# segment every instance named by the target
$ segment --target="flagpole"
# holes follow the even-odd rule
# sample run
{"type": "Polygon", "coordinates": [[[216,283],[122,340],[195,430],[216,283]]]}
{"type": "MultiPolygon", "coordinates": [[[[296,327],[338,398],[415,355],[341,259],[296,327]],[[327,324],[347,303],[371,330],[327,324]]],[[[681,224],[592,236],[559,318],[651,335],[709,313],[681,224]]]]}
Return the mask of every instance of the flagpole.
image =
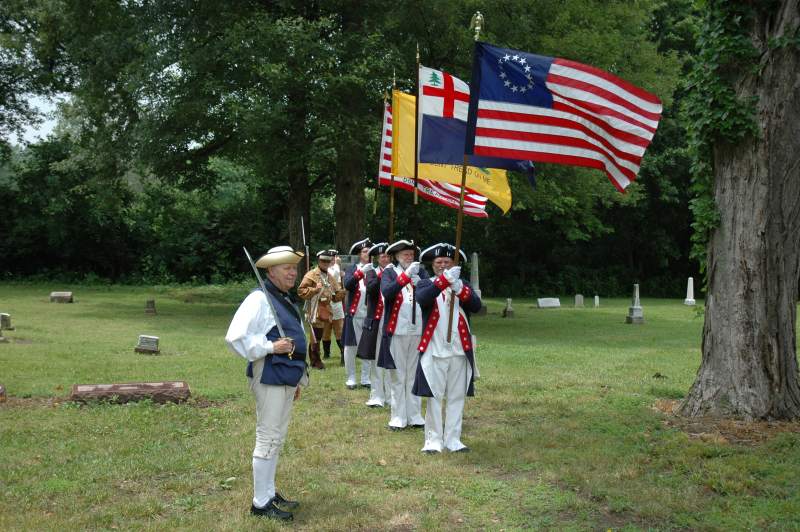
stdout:
{"type": "MultiPolygon", "coordinates": [[[[465,152],[463,157],[462,170],[462,178],[460,186],[460,193],[459,208],[457,218],[457,223],[455,247],[454,262],[454,266],[458,265],[460,261],[460,256],[461,242],[463,223],[463,213],[466,180],[468,156],[465,152]]],[[[470,25],[470,29],[475,31],[474,40],[478,42],[480,32],[482,28],[484,19],[479,11],[473,15],[470,25]]],[[[456,294],[452,293],[450,300],[447,339],[448,344],[452,341],[452,326],[456,294]]],[[[475,90],[472,86],[470,90],[475,90]]]]}
{"type": "MultiPolygon", "coordinates": [[[[416,49],[416,73],[415,77],[416,81],[415,114],[414,163],[414,212],[413,216],[414,228],[414,237],[413,242],[416,247],[418,240],[419,226],[417,204],[418,206],[418,189],[419,141],[419,112],[420,92],[419,88],[420,84],[419,74],[420,68],[420,57],[419,46],[417,42],[416,49]]],[[[412,324],[416,324],[416,304],[415,289],[412,284],[412,324]]]]}
{"type": "MultiPolygon", "coordinates": [[[[455,247],[454,262],[454,266],[458,265],[460,261],[460,254],[462,233],[464,209],[465,186],[466,180],[468,156],[464,153],[462,168],[462,177],[460,187],[460,192],[459,207],[457,217],[457,223],[455,247]]],[[[452,323],[453,319],[456,294],[453,293],[450,299],[447,339],[448,344],[452,341],[452,323]]]]}
{"type": "MultiPolygon", "coordinates": [[[[389,219],[388,240],[389,244],[393,243],[394,237],[394,222],[395,200],[395,175],[392,170],[390,180],[389,203],[389,219]]],[[[394,131],[395,124],[394,123],[394,105],[392,111],[393,132],[392,149],[392,166],[394,166],[395,154],[394,131]]],[[[396,90],[396,74],[393,69],[393,74],[392,91],[396,90]]]]}

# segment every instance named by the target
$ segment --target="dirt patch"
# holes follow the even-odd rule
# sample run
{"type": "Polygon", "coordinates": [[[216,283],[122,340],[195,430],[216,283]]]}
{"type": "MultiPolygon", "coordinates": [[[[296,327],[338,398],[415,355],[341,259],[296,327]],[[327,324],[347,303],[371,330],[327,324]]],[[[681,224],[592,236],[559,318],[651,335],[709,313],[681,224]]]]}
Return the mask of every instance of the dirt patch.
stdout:
{"type": "Polygon", "coordinates": [[[60,397],[19,397],[7,396],[5,401],[0,402],[0,408],[16,408],[39,407],[54,407],[58,406],[66,400],[66,398],[60,397]]]}
{"type": "Polygon", "coordinates": [[[721,419],[706,417],[697,417],[689,418],[675,415],[680,401],[674,400],[659,399],[653,406],[654,410],[664,413],[667,417],[663,422],[666,426],[680,430],[687,434],[691,438],[721,444],[752,445],[759,445],[782,433],[800,433],[800,422],[768,421],[748,421],[732,419],[721,419]]]}

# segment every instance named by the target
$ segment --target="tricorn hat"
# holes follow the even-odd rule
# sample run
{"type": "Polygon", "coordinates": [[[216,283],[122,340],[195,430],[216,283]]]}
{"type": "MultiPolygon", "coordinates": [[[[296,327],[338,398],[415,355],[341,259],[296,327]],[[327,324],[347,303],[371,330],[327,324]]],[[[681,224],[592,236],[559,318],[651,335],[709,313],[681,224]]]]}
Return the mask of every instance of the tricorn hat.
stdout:
{"type": "Polygon", "coordinates": [[[372,246],[369,250],[369,256],[371,257],[382,254],[387,252],[388,244],[387,242],[381,242],[372,246]]]}
{"type": "Polygon", "coordinates": [[[362,249],[371,247],[372,243],[368,237],[364,239],[354,243],[351,247],[349,251],[349,255],[355,255],[360,253],[362,249]]]}
{"type": "MultiPolygon", "coordinates": [[[[421,253],[420,258],[421,261],[432,261],[437,258],[442,257],[455,258],[455,246],[448,243],[437,243],[427,248],[421,253]]],[[[459,249],[459,253],[464,262],[467,262],[467,257],[463,250],[459,249]]]]}
{"type": "Polygon", "coordinates": [[[268,250],[268,252],[260,257],[256,262],[256,267],[266,268],[277,265],[286,264],[297,264],[304,256],[303,252],[294,250],[289,246],[277,246],[268,250]]]}
{"type": "Polygon", "coordinates": [[[395,242],[388,246],[385,252],[392,255],[398,252],[406,250],[413,250],[418,253],[421,249],[417,246],[416,246],[413,240],[400,240],[395,242]]]}
{"type": "Polygon", "coordinates": [[[336,250],[320,250],[316,255],[318,259],[318,260],[329,261],[333,260],[335,253],[332,253],[336,250]]]}

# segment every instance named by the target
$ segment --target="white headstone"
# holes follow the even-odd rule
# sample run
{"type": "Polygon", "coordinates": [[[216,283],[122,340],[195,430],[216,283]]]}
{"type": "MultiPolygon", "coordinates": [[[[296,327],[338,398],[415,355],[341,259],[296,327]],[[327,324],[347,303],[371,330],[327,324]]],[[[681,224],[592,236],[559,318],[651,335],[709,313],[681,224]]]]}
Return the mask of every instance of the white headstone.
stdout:
{"type": "Polygon", "coordinates": [[[11,323],[11,318],[10,314],[6,313],[0,313],[0,330],[11,330],[11,331],[15,330],[11,323]]]}
{"type": "Polygon", "coordinates": [[[599,308],[600,306],[600,300],[599,295],[595,295],[594,298],[594,306],[595,308],[599,308]]]}
{"type": "Polygon", "coordinates": [[[479,284],[479,260],[477,252],[473,252],[471,256],[470,283],[473,290],[478,296],[480,299],[481,295],[481,292],[479,284]]]}
{"type": "Polygon", "coordinates": [[[626,319],[626,323],[631,324],[644,324],[643,311],[640,303],[639,294],[639,285],[634,283],[634,289],[632,301],[632,305],[629,309],[629,313],[626,319]]]}
{"type": "Polygon", "coordinates": [[[148,353],[159,354],[159,337],[153,336],[143,335],[139,335],[138,345],[136,346],[134,350],[139,353],[148,353]]]}
{"type": "Polygon", "coordinates": [[[56,292],[51,292],[50,297],[50,302],[67,303],[73,303],[73,293],[70,291],[54,291],[56,292]]]}
{"type": "Polygon", "coordinates": [[[584,306],[584,296],[581,294],[576,294],[575,297],[575,307],[578,308],[583,308],[584,306]]]}
{"type": "Polygon", "coordinates": [[[559,298],[538,298],[537,301],[538,308],[560,308],[560,302],[559,298]]]}
{"type": "Polygon", "coordinates": [[[514,315],[514,310],[512,306],[512,299],[507,297],[506,302],[506,306],[503,311],[502,314],[503,317],[513,317],[514,315]]]}
{"type": "Polygon", "coordinates": [[[696,304],[694,297],[693,278],[689,276],[687,283],[687,291],[686,298],[684,302],[685,306],[686,305],[692,306],[696,304]]]}

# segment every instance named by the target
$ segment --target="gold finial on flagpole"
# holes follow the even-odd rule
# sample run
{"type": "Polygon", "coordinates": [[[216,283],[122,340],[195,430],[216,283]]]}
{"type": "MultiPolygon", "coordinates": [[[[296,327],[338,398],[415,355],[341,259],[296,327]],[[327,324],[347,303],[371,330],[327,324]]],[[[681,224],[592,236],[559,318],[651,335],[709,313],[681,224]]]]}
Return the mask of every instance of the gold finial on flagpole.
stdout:
{"type": "Polygon", "coordinates": [[[473,16],[470,23],[470,30],[474,30],[474,40],[477,41],[479,40],[480,32],[482,31],[484,24],[484,18],[480,11],[477,11],[473,16]]]}

